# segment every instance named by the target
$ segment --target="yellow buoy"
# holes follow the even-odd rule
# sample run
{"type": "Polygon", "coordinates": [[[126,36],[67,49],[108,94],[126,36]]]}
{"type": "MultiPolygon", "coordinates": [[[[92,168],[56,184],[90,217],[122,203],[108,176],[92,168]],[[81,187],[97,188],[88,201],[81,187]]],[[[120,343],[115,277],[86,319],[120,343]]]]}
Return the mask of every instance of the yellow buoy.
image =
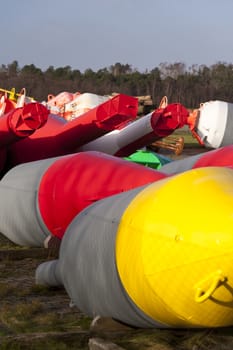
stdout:
{"type": "Polygon", "coordinates": [[[233,324],[233,182],[233,170],[228,168],[211,167],[190,170],[181,174],[153,183],[140,192],[133,200],[124,213],[117,233],[116,248],[116,263],[120,279],[126,291],[135,304],[147,315],[153,319],[169,326],[180,327],[208,327],[227,326],[233,324]]]}

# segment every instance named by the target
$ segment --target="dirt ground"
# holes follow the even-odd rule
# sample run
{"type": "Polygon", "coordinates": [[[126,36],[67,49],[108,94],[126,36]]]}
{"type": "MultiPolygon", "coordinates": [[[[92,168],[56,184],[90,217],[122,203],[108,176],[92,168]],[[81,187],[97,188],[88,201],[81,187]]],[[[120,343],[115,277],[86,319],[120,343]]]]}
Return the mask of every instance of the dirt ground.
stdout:
{"type": "MultiPolygon", "coordinates": [[[[91,320],[76,308],[71,308],[69,298],[63,288],[43,288],[35,285],[35,270],[40,263],[53,258],[57,254],[42,248],[19,248],[0,235],[0,349],[62,349],[103,349],[120,349],[138,350],[142,349],[157,350],[225,350],[233,348],[233,327],[224,329],[192,330],[144,330],[134,329],[118,324],[111,320],[106,319],[93,325],[91,320]]],[[[205,149],[195,149],[186,148],[181,156],[172,157],[178,159],[200,152],[205,152],[205,149]]]]}

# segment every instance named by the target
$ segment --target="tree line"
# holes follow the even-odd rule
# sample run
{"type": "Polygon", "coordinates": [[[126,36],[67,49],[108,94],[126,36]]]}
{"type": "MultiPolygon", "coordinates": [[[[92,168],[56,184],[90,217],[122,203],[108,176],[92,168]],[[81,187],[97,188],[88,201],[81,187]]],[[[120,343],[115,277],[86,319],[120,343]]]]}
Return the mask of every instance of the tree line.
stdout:
{"type": "Polygon", "coordinates": [[[200,103],[212,100],[222,100],[228,102],[233,102],[233,64],[219,62],[209,67],[205,65],[194,65],[187,67],[183,62],[171,63],[164,62],[150,71],[140,72],[128,64],[122,64],[118,62],[108,67],[94,71],[91,69],[86,69],[83,73],[77,69],[73,69],[69,66],[55,68],[51,65],[44,71],[32,64],[30,64],[20,67],[16,60],[7,65],[2,64],[0,68],[0,87],[9,90],[14,87],[18,93],[22,88],[26,88],[27,95],[33,97],[39,101],[46,101],[49,94],[57,94],[64,91],[82,93],[87,92],[102,95],[108,95],[114,93],[121,93],[133,96],[139,96],[150,95],[155,106],[157,106],[163,96],[167,96],[169,103],[175,102],[179,102],[188,108],[195,108],[199,107],[200,103]]]}

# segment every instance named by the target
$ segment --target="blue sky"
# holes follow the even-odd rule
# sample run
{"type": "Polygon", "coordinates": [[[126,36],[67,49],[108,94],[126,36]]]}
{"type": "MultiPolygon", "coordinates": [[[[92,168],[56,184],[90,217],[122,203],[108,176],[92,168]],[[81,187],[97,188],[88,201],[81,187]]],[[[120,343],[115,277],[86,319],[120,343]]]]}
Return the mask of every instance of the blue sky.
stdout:
{"type": "Polygon", "coordinates": [[[2,1],[1,6],[1,16],[0,27],[2,38],[2,43],[0,53],[0,64],[8,64],[17,59],[20,67],[31,63],[45,71],[49,66],[60,67],[71,66],[72,69],[78,69],[82,72],[89,68],[95,71],[102,68],[111,66],[117,62],[128,64],[142,72],[153,69],[163,62],[171,63],[184,62],[188,67],[193,64],[209,66],[218,62],[233,63],[233,0],[104,0],[21,0],[19,1],[2,1]]]}

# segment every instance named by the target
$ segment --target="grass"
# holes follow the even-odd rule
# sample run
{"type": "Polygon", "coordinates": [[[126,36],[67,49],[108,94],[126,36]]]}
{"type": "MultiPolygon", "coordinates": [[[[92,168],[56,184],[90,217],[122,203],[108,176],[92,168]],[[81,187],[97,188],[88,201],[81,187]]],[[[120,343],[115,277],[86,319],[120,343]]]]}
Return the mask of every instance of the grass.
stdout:
{"type": "Polygon", "coordinates": [[[41,350],[47,349],[52,350],[88,350],[88,340],[85,335],[79,336],[79,340],[73,334],[70,340],[65,337],[63,338],[56,334],[50,334],[49,337],[50,339],[40,336],[42,337],[31,336],[33,337],[27,339],[22,337],[15,339],[2,339],[0,350],[41,350]]]}
{"type": "Polygon", "coordinates": [[[69,298],[64,288],[50,288],[35,285],[34,280],[35,268],[42,262],[46,260],[46,258],[43,250],[37,251],[35,255],[31,253],[32,249],[28,248],[19,248],[0,234],[0,253],[14,250],[14,253],[10,255],[0,254],[0,349],[41,349],[47,348],[52,349],[88,349],[89,330],[91,320],[75,308],[69,308],[69,298]]]}

